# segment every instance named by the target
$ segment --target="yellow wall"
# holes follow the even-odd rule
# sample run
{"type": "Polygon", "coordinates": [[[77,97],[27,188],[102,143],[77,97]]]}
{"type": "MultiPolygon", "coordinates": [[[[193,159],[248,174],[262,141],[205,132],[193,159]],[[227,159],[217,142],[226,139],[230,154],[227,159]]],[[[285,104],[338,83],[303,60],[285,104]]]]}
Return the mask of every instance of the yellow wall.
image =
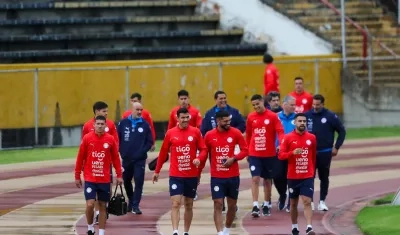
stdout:
{"type": "MultiPolygon", "coordinates": [[[[110,118],[115,119],[116,102],[119,101],[123,110],[125,102],[125,70],[104,70],[102,71],[39,71],[39,127],[52,127],[55,122],[55,111],[56,101],[60,104],[62,125],[67,126],[81,125],[92,116],[91,106],[95,101],[102,100],[108,103],[110,107],[110,118]]],[[[219,86],[219,66],[207,67],[194,67],[168,68],[135,69],[130,71],[130,93],[137,91],[142,94],[145,108],[150,110],[155,121],[163,121],[167,120],[170,109],[177,104],[177,90],[185,88],[191,93],[192,104],[199,108],[203,114],[214,104],[213,95],[219,86]]],[[[19,72],[17,73],[0,73],[0,106],[2,110],[0,114],[0,129],[9,128],[26,128],[34,126],[34,72],[19,72]]],[[[252,110],[248,100],[251,95],[263,92],[263,80],[264,64],[257,65],[229,65],[223,66],[223,89],[227,92],[229,103],[240,110],[245,115],[252,110]]],[[[174,64],[208,62],[247,62],[254,61],[258,62],[263,59],[258,56],[244,57],[207,58],[164,60],[95,62],[75,63],[23,64],[0,65],[0,70],[16,69],[100,67],[174,64]]],[[[315,73],[314,63],[302,61],[319,58],[339,58],[339,54],[327,56],[283,56],[275,58],[275,62],[280,72],[280,85],[282,94],[286,94],[293,89],[293,78],[300,75],[305,79],[306,89],[311,92],[315,91],[314,77],[315,73]],[[289,62],[295,60],[299,62],[289,62]]],[[[342,95],[340,85],[340,72],[341,66],[339,62],[320,62],[319,77],[319,90],[326,98],[326,106],[336,112],[342,113],[342,95]]]]}

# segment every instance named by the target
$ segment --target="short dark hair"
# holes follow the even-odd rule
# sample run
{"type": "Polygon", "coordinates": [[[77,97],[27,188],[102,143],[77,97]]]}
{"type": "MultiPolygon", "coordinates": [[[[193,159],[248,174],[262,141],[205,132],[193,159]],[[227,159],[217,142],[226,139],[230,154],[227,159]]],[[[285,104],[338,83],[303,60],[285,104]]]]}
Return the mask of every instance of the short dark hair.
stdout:
{"type": "Polygon", "coordinates": [[[323,105],[325,101],[324,95],[323,97],[321,94],[315,94],[313,97],[314,100],[319,100],[323,105]]]}
{"type": "Polygon", "coordinates": [[[143,96],[139,93],[133,93],[130,97],[130,99],[138,98],[139,101],[141,101],[142,97],[143,96]]]}
{"type": "Polygon", "coordinates": [[[99,120],[106,121],[106,118],[103,116],[99,115],[95,117],[95,121],[99,120]]]}
{"type": "Polygon", "coordinates": [[[216,112],[215,116],[217,120],[218,119],[225,118],[225,117],[229,117],[230,115],[230,113],[229,112],[224,110],[219,110],[221,111],[216,112]]]}
{"type": "Polygon", "coordinates": [[[186,96],[189,97],[189,92],[186,90],[180,90],[179,92],[178,90],[177,96],[178,94],[178,98],[182,96],[186,96]]]}
{"type": "Polygon", "coordinates": [[[307,116],[303,113],[297,113],[294,118],[297,119],[299,117],[305,117],[307,116]]]}
{"type": "Polygon", "coordinates": [[[280,93],[275,91],[272,91],[268,93],[267,96],[267,101],[270,102],[274,97],[278,97],[280,100],[280,93]]]}
{"type": "Polygon", "coordinates": [[[270,54],[266,53],[267,54],[264,54],[263,58],[263,62],[267,64],[272,63],[273,62],[273,58],[270,54]]]}
{"type": "Polygon", "coordinates": [[[182,114],[189,113],[189,110],[186,108],[179,108],[177,111],[177,117],[181,116],[179,115],[182,114]]]}
{"type": "Polygon", "coordinates": [[[303,81],[304,83],[304,79],[301,77],[296,77],[295,76],[294,81],[299,80],[303,81]]]}
{"type": "Polygon", "coordinates": [[[99,102],[94,103],[93,108],[93,113],[97,112],[95,111],[97,110],[101,110],[109,107],[108,106],[105,102],[101,101],[97,101],[99,102]]]}
{"type": "Polygon", "coordinates": [[[215,92],[214,97],[214,99],[217,99],[219,95],[223,94],[227,95],[226,94],[224,91],[218,90],[220,91],[215,92]]]}
{"type": "Polygon", "coordinates": [[[261,95],[257,94],[256,94],[251,97],[251,101],[260,100],[261,100],[262,102],[263,98],[261,95]]]}

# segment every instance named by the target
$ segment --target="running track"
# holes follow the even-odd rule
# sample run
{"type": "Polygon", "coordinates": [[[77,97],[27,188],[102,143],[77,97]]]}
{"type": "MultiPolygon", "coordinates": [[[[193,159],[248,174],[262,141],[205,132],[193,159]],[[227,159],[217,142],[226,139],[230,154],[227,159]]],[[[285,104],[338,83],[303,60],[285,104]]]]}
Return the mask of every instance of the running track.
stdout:
{"type": "MultiPolygon", "coordinates": [[[[20,165],[0,166],[0,235],[31,234],[51,235],[56,234],[85,234],[87,227],[83,216],[84,204],[82,192],[73,185],[73,160],[55,162],[51,164],[39,163],[20,165]]],[[[399,186],[400,176],[395,172],[400,166],[400,139],[387,139],[360,141],[347,141],[346,145],[341,149],[339,157],[335,158],[331,172],[331,189],[329,193],[327,203],[331,210],[326,214],[316,212],[314,220],[314,227],[319,235],[326,234],[335,234],[340,224],[331,224],[329,218],[340,208],[339,206],[349,201],[359,199],[369,195],[396,191],[399,186]]],[[[159,183],[153,185],[150,181],[152,173],[148,171],[146,179],[143,199],[141,205],[144,215],[134,215],[130,214],[120,217],[112,216],[107,224],[107,235],[134,234],[140,235],[171,234],[169,215],[170,204],[168,196],[167,173],[163,172],[159,183]]],[[[246,162],[241,162],[242,176],[239,204],[240,209],[239,217],[235,222],[230,234],[245,235],[277,235],[290,234],[290,221],[287,212],[277,212],[275,204],[271,217],[251,218],[248,213],[251,209],[250,178],[246,162]]],[[[190,235],[211,235],[216,234],[212,219],[212,202],[210,198],[209,175],[203,174],[202,183],[199,187],[200,199],[195,202],[194,219],[190,235]]],[[[305,222],[300,215],[299,228],[304,231],[305,222]]],[[[316,201],[319,196],[319,184],[316,180],[316,201]]],[[[273,191],[273,198],[276,202],[277,193],[273,191]]],[[[163,169],[168,169],[166,164],[163,169]]],[[[357,235],[353,230],[352,235],[357,235]]]]}

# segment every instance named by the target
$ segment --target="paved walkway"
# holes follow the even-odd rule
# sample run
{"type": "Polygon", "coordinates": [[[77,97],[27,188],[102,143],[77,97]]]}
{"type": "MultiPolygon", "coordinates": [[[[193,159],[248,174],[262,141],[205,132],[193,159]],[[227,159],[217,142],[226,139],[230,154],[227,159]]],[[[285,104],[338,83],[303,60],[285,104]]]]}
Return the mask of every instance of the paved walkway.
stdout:
{"type": "MultiPolygon", "coordinates": [[[[74,160],[59,160],[37,163],[24,163],[4,166],[0,166],[0,235],[31,234],[50,235],[57,234],[85,234],[87,227],[83,216],[84,206],[83,193],[73,185],[73,170],[74,160]]],[[[350,141],[340,150],[340,155],[333,161],[330,190],[327,202],[333,212],[340,205],[348,201],[378,193],[396,191],[398,187],[400,177],[397,173],[400,166],[400,138],[387,138],[378,140],[350,141]]],[[[159,234],[171,234],[170,215],[170,204],[168,194],[168,185],[167,172],[161,173],[161,178],[157,184],[152,184],[151,180],[152,172],[147,172],[143,199],[141,206],[144,214],[139,216],[130,214],[121,217],[111,216],[107,225],[107,235],[134,234],[142,235],[159,234]]],[[[253,219],[248,215],[251,209],[250,175],[245,161],[240,164],[242,169],[239,205],[239,217],[235,222],[231,234],[250,235],[262,234],[266,235],[289,234],[290,230],[290,220],[287,212],[278,212],[275,207],[272,212],[272,216],[253,219]]],[[[199,187],[200,199],[195,202],[194,219],[190,235],[216,235],[212,215],[212,204],[209,186],[209,173],[202,175],[202,183],[199,187]]],[[[319,235],[324,234],[335,234],[331,227],[322,213],[316,211],[314,225],[319,235]]],[[[299,223],[303,231],[305,223],[301,217],[299,223]]],[[[276,201],[277,192],[273,191],[273,200],[276,201]]],[[[318,182],[314,190],[319,191],[318,182]]],[[[169,168],[167,163],[163,169],[169,168]]]]}

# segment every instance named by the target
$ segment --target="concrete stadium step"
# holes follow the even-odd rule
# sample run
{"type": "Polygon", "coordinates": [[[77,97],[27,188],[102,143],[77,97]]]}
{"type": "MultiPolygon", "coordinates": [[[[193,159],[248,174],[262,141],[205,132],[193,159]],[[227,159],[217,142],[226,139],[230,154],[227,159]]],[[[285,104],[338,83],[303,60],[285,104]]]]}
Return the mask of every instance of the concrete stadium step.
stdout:
{"type": "MultiPolygon", "coordinates": [[[[374,70],[389,69],[395,69],[399,68],[399,66],[400,60],[391,60],[385,61],[381,60],[383,61],[373,61],[372,64],[374,70]]],[[[350,67],[357,70],[357,69],[361,69],[364,67],[362,67],[364,63],[363,61],[357,61],[355,62],[348,62],[349,67],[350,67]]],[[[367,64],[370,62],[366,62],[367,64]]]]}
{"type": "MultiPolygon", "coordinates": [[[[281,9],[287,12],[289,15],[294,16],[316,15],[337,15],[333,10],[323,5],[318,6],[320,7],[307,9],[307,11],[302,10],[304,9],[288,8],[282,5],[281,9]]],[[[369,9],[371,8],[347,8],[345,11],[346,15],[350,16],[351,15],[364,15],[368,14],[372,15],[383,14],[383,10],[379,8],[369,9]]]]}
{"type": "MultiPolygon", "coordinates": [[[[337,31],[341,32],[341,22],[337,22],[325,21],[324,20],[322,17],[320,22],[312,22],[306,23],[310,26],[314,28],[324,27],[326,30],[337,31]]],[[[383,25],[381,21],[360,21],[359,24],[363,26],[367,26],[369,30],[374,29],[380,29],[382,26],[383,25]]],[[[353,24],[347,22],[346,25],[346,29],[353,30],[353,29],[359,31],[357,32],[361,32],[353,26],[353,24]]]]}
{"type": "MultiPolygon", "coordinates": [[[[373,70],[373,74],[375,78],[382,77],[391,77],[392,75],[396,75],[400,74],[400,68],[396,68],[398,69],[385,69],[373,70]]],[[[368,75],[368,70],[357,70],[352,72],[359,77],[367,77],[368,75]]]]}
{"type": "MultiPolygon", "coordinates": [[[[372,81],[372,83],[377,85],[381,85],[385,87],[393,87],[400,88],[400,76],[395,76],[385,77],[379,76],[381,77],[373,76],[372,81]]],[[[368,76],[362,76],[364,77],[359,77],[360,80],[367,81],[369,80],[368,76]]]]}
{"type": "MultiPolygon", "coordinates": [[[[298,18],[300,21],[310,23],[333,22],[339,22],[340,24],[340,20],[341,20],[339,15],[313,15],[311,16],[302,16],[298,18]]],[[[349,16],[352,20],[359,21],[378,21],[382,19],[382,14],[370,15],[372,14],[368,14],[364,15],[359,15],[349,16]]]]}

